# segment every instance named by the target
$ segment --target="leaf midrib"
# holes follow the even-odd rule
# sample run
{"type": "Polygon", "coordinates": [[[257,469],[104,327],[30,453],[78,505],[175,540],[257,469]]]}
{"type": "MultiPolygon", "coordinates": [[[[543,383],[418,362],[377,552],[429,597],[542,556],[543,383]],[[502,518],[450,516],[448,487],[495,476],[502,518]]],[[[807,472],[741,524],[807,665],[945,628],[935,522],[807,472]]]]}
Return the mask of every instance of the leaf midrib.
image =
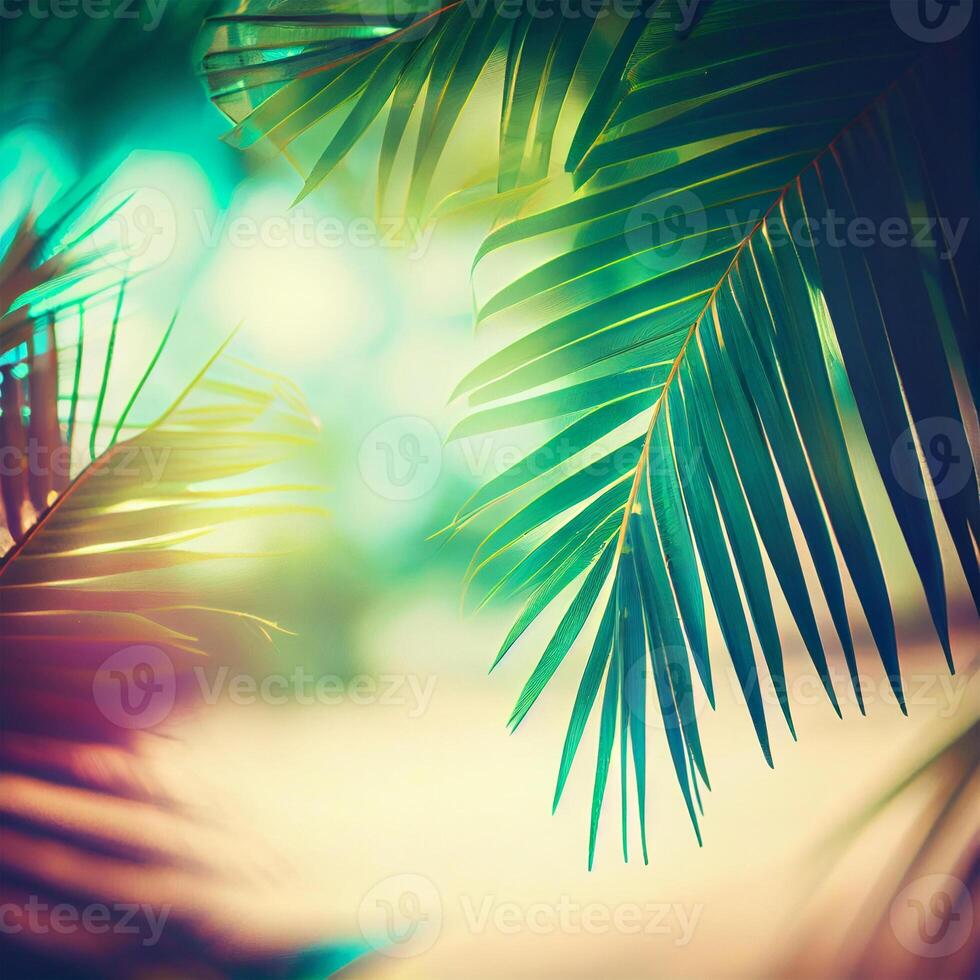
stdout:
{"type": "Polygon", "coordinates": [[[637,500],[643,472],[648,459],[653,432],[665,400],[682,363],[690,342],[697,334],[705,315],[712,307],[719,291],[729,279],[743,252],[766,222],[775,209],[780,206],[793,186],[798,184],[805,173],[831,151],[838,140],[879,104],[885,100],[899,84],[904,76],[912,71],[919,61],[906,69],[852,119],[847,122],[826,146],[821,149],[798,174],[785,184],[764,214],[737,246],[731,262],[718,282],[710,292],[704,306],[692,324],[675,358],[660,395],[654,405],[644,442],[635,470],[630,494],[627,501],[614,555],[613,565],[617,568],[622,555],[631,516],[637,500]]]}

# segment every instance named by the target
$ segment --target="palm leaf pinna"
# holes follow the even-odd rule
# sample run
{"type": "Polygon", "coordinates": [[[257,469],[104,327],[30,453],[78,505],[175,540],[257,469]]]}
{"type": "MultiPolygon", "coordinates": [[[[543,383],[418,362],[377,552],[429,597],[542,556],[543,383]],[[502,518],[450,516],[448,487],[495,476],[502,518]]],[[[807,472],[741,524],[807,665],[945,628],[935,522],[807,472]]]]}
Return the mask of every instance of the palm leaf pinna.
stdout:
{"type": "Polygon", "coordinates": [[[479,303],[478,325],[521,335],[468,374],[456,391],[477,409],[452,434],[462,438],[537,423],[549,427],[534,451],[484,486],[460,509],[452,529],[497,515],[474,560],[470,576],[498,569],[488,595],[530,595],[497,660],[566,589],[574,595],[510,716],[518,726],[588,623],[599,620],[572,713],[555,795],[556,805],[588,719],[602,690],[589,862],[618,731],[625,797],[630,753],[644,822],[647,689],[653,689],[679,786],[699,839],[700,784],[709,784],[693,703],[698,685],[713,702],[703,581],[765,757],[773,762],[751,634],[754,630],[786,722],[794,726],[766,567],[767,558],[830,701],[840,711],[786,502],[802,532],[862,710],[863,704],[837,549],[854,587],[895,697],[905,710],[891,602],[842,421],[854,408],[922,585],[940,647],[952,669],[946,583],[929,496],[935,496],[975,603],[980,601],[977,480],[966,432],[976,421],[978,299],[969,282],[978,260],[976,145],[969,135],[975,108],[975,41],[969,33],[935,45],[880,2],[709,1],[699,4],[653,3],[573,29],[565,21],[545,27],[526,11],[501,28],[494,4],[475,12],[456,4],[404,26],[354,28],[346,5],[315,1],[282,5],[240,2],[228,18],[208,21],[205,66],[213,96],[236,123],[231,142],[288,144],[322,117],[347,112],[303,188],[316,186],[390,100],[379,168],[383,192],[416,102],[421,106],[409,206],[422,204],[436,164],[481,72],[504,59],[498,176],[500,219],[475,258],[476,281],[505,282],[479,303]],[[556,104],[577,115],[564,155],[566,174],[554,174],[556,104]]]}
{"type": "Polygon", "coordinates": [[[267,472],[316,442],[318,426],[292,383],[231,357],[224,344],[153,423],[136,421],[175,323],[165,330],[136,384],[114,399],[121,372],[113,371],[125,326],[125,283],[100,294],[91,283],[102,252],[91,247],[91,232],[103,218],[88,221],[75,188],[6,234],[0,288],[6,313],[0,321],[0,424],[4,451],[2,489],[6,534],[0,565],[0,619],[4,636],[0,668],[1,898],[7,911],[3,940],[4,964],[31,976],[134,976],[170,965],[179,976],[224,969],[227,960],[291,951],[275,947],[282,938],[242,919],[233,902],[243,881],[228,885],[224,877],[260,874],[267,889],[273,880],[253,854],[244,862],[211,839],[209,801],[193,799],[194,810],[209,813],[203,824],[163,788],[146,753],[147,737],[193,706],[190,667],[207,659],[247,665],[250,650],[266,655],[279,626],[242,606],[242,568],[269,555],[270,518],[321,512],[295,499],[302,487],[273,482],[267,472]],[[64,939],[43,952],[54,959],[50,975],[38,958],[36,928],[50,934],[44,919],[10,920],[32,895],[33,900],[105,905],[136,900],[174,913],[154,955],[116,930],[64,939]],[[147,667],[158,698],[135,705],[131,691],[144,692],[147,667]],[[243,544],[242,528],[261,534],[252,544],[243,544]],[[232,549],[220,531],[237,526],[232,549]]]}
{"type": "Polygon", "coordinates": [[[412,159],[406,211],[422,212],[438,165],[480,79],[502,56],[505,60],[496,189],[504,192],[530,188],[547,176],[558,158],[554,132],[564,110],[574,111],[573,82],[590,66],[588,54],[633,40],[651,2],[603,5],[602,16],[532,18],[506,4],[453,1],[443,5],[424,0],[285,0],[228,0],[204,25],[201,43],[206,84],[214,102],[235,125],[224,139],[243,151],[269,142],[284,150],[322,119],[331,119],[335,132],[307,176],[300,199],[320,185],[389,105],[378,166],[378,202],[386,197],[400,151],[412,159]],[[417,135],[410,124],[417,103],[423,107],[417,135]]]}

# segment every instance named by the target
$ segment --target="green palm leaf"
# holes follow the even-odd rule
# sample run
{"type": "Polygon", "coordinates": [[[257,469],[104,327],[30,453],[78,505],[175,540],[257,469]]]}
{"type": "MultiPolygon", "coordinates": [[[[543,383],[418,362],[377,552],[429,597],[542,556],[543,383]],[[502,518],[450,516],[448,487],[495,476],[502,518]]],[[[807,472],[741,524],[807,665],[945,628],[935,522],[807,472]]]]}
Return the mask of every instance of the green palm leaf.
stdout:
{"type": "Polygon", "coordinates": [[[205,80],[215,104],[236,124],[226,141],[244,150],[268,141],[283,149],[324,118],[333,120],[332,136],[307,176],[301,198],[320,185],[389,104],[379,161],[379,200],[385,197],[402,144],[413,159],[407,211],[422,211],[437,166],[474,90],[495,66],[503,66],[496,185],[500,192],[535,183],[548,175],[560,149],[554,145],[560,115],[575,103],[581,79],[603,69],[620,37],[628,36],[651,3],[601,4],[601,15],[562,16],[556,9],[544,18],[511,3],[454,0],[443,5],[427,0],[407,0],[394,6],[389,0],[243,0],[206,19],[201,41],[205,80]],[[419,105],[417,134],[409,125],[419,105]]]}
{"type": "MultiPolygon", "coordinates": [[[[459,513],[456,526],[507,500],[512,510],[477,552],[501,561],[527,532],[538,527],[567,542],[566,566],[590,574],[573,601],[578,623],[595,600],[594,570],[610,567],[606,616],[639,576],[640,612],[675,771],[695,826],[697,727],[690,695],[691,657],[710,692],[698,558],[714,609],[765,756],[772,763],[749,621],[791,731],[782,649],[766,578],[764,551],[831,702],[838,705],[783,492],[803,533],[861,703],[860,686],[833,539],[853,582],[896,699],[905,707],[890,599],[845,439],[842,416],[853,397],[900,529],[916,566],[941,647],[952,668],[944,575],[926,487],[930,478],[970,589],[980,603],[975,543],[979,522],[976,474],[967,454],[953,493],[937,468],[924,475],[915,455],[894,457],[915,433],[928,452],[935,418],[961,437],[977,389],[954,385],[954,375],[976,380],[976,294],[962,288],[977,257],[976,237],[968,228],[956,252],[943,236],[921,248],[829,242],[817,218],[836,215],[851,229],[857,217],[879,229],[891,218],[910,228],[976,213],[975,146],[955,139],[969,129],[971,47],[965,42],[928,55],[897,28],[883,4],[714,3],[683,42],[652,23],[625,71],[621,97],[574,173],[579,190],[556,206],[528,204],[487,238],[476,260],[477,279],[486,263],[509,261],[531,242],[550,255],[482,303],[478,320],[484,330],[530,324],[531,329],[469,374],[458,390],[481,408],[458,431],[484,431],[486,419],[535,422],[542,402],[579,407],[568,428],[591,422],[590,437],[630,456],[644,427],[638,459],[626,475],[619,469],[584,463],[557,478],[521,463],[494,481],[495,498],[484,492],[459,513]],[[655,395],[632,422],[608,413],[608,386],[627,381],[639,366],[655,395]],[[579,527],[573,508],[604,497],[616,505],[579,527]]],[[[575,579],[553,575],[531,595],[521,631],[575,579]]],[[[568,653],[575,637],[559,630],[548,649],[549,677],[568,653]]],[[[603,663],[623,656],[615,628],[603,663]]],[[[517,561],[524,568],[548,542],[517,561]]],[[[600,735],[600,770],[610,750],[600,735]]],[[[523,694],[516,723],[532,705],[523,694]]]]}
{"type": "Polygon", "coordinates": [[[967,137],[975,110],[975,47],[970,35],[937,47],[910,36],[877,0],[704,0],[693,12],[677,0],[646,4],[590,25],[546,24],[523,14],[501,27],[496,6],[478,15],[456,4],[397,29],[323,0],[273,6],[253,0],[207,23],[205,67],[213,97],[236,124],[229,141],[243,147],[269,140],[283,148],[325,116],[345,112],[303,191],[316,187],[390,102],[378,177],[384,195],[417,101],[420,106],[409,207],[421,210],[450,135],[487,66],[504,61],[496,183],[502,215],[473,263],[480,328],[518,337],[468,373],[456,390],[475,410],[453,432],[455,438],[533,424],[545,427],[536,449],[478,491],[459,509],[450,531],[491,520],[467,577],[486,584],[486,597],[526,595],[526,606],[498,653],[497,662],[548,606],[569,594],[570,602],[510,717],[518,725],[593,618],[600,622],[575,703],[561,762],[556,801],[602,688],[589,863],[617,731],[624,777],[629,747],[640,787],[645,779],[646,690],[656,696],[672,763],[695,830],[707,773],[696,720],[696,687],[713,703],[704,586],[765,757],[773,764],[752,632],[789,728],[793,725],[767,563],[833,707],[840,710],[795,534],[800,529],[863,711],[843,580],[852,582],[892,689],[904,710],[897,642],[886,581],[857,481],[845,419],[856,410],[897,523],[918,572],[941,649],[952,668],[945,577],[928,494],[934,494],[974,599],[980,604],[978,483],[965,431],[976,420],[978,299],[968,285],[980,258],[977,229],[961,219],[978,213],[976,144],[967,137]],[[931,454],[936,424],[958,465],[954,487],[944,466],[923,466],[916,445],[931,454]],[[935,235],[893,247],[884,230],[894,221],[935,235]],[[866,229],[862,241],[833,239],[837,228],[866,229]],[[551,172],[562,155],[570,177],[551,172]]]}

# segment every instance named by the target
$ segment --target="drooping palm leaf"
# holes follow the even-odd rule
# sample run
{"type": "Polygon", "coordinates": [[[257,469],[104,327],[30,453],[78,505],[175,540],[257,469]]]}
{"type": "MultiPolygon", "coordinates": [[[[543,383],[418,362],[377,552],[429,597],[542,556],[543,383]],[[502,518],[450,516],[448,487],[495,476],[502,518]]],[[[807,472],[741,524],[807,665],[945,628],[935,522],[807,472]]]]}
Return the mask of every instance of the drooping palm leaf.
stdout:
{"type": "MultiPolygon", "coordinates": [[[[522,694],[511,721],[517,725],[563,659],[597,599],[608,566],[613,580],[608,609],[625,590],[638,590],[661,708],[676,717],[666,734],[690,815],[700,759],[690,687],[689,653],[710,696],[703,605],[696,554],[765,757],[772,761],[745,604],[786,719],[793,727],[760,541],[828,695],[838,705],[783,495],[792,503],[860,699],[860,688],[832,533],[861,603],[895,696],[904,707],[896,641],[886,583],[844,438],[841,386],[853,396],[888,497],[920,577],[941,648],[952,668],[943,569],[926,489],[930,479],[973,597],[979,604],[977,483],[962,424],[975,419],[978,309],[968,280],[976,261],[976,143],[969,136],[974,55],[968,39],[928,55],[898,28],[882,4],[715,3],[683,43],[652,25],[626,71],[625,92],[576,172],[580,190],[557,206],[533,206],[492,233],[479,252],[477,269],[532,242],[552,255],[487,299],[478,316],[485,329],[519,323],[533,329],[471,372],[458,389],[482,410],[462,423],[459,434],[550,418],[562,427],[563,464],[604,438],[607,466],[585,461],[557,476],[520,462],[459,512],[458,526],[523,487],[527,495],[482,543],[474,567],[499,558],[536,528],[548,529],[549,539],[505,573],[535,590],[502,655],[534,617],[591,566],[590,576],[572,601],[575,628],[556,635],[522,694]],[[933,240],[891,248],[880,233],[867,246],[829,240],[827,218],[884,226],[890,218],[917,232],[941,217],[963,236],[957,248],[937,224],[933,240]],[[940,465],[921,472],[912,434],[934,462],[935,418],[958,450],[956,486],[940,465]],[[583,504],[599,507],[584,523],[573,509],[583,504]]],[[[600,741],[600,771],[612,745],[600,741]]],[[[602,655],[615,662],[616,642],[602,655]]]]}
{"type": "MultiPolygon", "coordinates": [[[[529,146],[552,146],[528,121],[540,117],[522,93],[547,87],[539,52],[549,27],[517,20],[506,32],[512,56],[503,86],[497,189],[522,188],[476,256],[476,285],[494,282],[477,315],[484,328],[524,333],[469,373],[456,390],[478,409],[453,432],[458,438],[533,423],[549,427],[538,448],[477,492],[458,512],[454,529],[493,515],[495,524],[475,556],[470,577],[493,575],[488,596],[529,593],[524,611],[503,644],[498,661],[539,615],[569,589],[573,596],[510,718],[518,725],[596,612],[601,621],[575,703],[559,774],[557,798],[604,680],[589,862],[617,729],[643,785],[645,691],[652,688],[664,719],[668,748],[694,826],[706,772],[694,707],[696,684],[713,700],[702,576],[764,754],[772,762],[752,631],[791,731],[781,643],[766,573],[768,561],[833,706],[840,710],[794,530],[799,525],[863,710],[838,551],[860,601],[890,684],[904,709],[891,601],[855,474],[843,419],[853,401],[900,529],[917,569],[941,648],[951,665],[945,577],[928,496],[934,492],[974,599],[979,601],[977,477],[965,433],[976,420],[978,303],[969,281],[979,256],[976,215],[975,52],[971,36],[938,47],[909,36],[877,0],[707,0],[696,7],[664,0],[591,31],[596,50],[578,57],[589,81],[564,161],[571,178],[532,184],[552,171],[547,162],[525,169],[529,146]],[[879,232],[867,246],[828,238],[837,220],[871,222],[879,232]],[[889,218],[905,222],[917,239],[894,249],[883,232],[889,218]],[[946,483],[942,456],[957,460],[956,487],[946,483]],[[946,220],[925,243],[919,223],[946,220]]],[[[255,2],[238,5],[237,16],[212,22],[206,66],[213,95],[237,124],[230,140],[243,147],[266,137],[283,147],[326,113],[345,105],[351,113],[306,183],[306,192],[322,180],[394,94],[379,168],[383,193],[414,102],[424,94],[410,204],[421,204],[450,130],[496,45],[495,20],[451,13],[452,32],[439,16],[367,41],[335,4],[313,0],[282,19],[255,2]]]]}
{"type": "MultiPolygon", "coordinates": [[[[26,200],[26,206],[14,209],[0,237],[0,429],[5,455],[2,492],[4,552],[12,541],[18,541],[37,516],[67,484],[80,417],[79,400],[84,344],[84,309],[116,300],[115,331],[124,291],[122,252],[114,247],[111,234],[103,244],[95,244],[94,234],[113,218],[119,207],[92,213],[92,198],[105,177],[101,174],[61,189],[49,173],[15,163],[1,186],[7,204],[26,200]],[[25,465],[29,458],[46,461],[42,467],[25,465]],[[59,373],[64,373],[71,382],[59,384],[59,373]]],[[[100,423],[97,416],[90,428],[93,439],[100,423]]]]}
{"type": "MultiPolygon", "coordinates": [[[[38,670],[47,665],[51,680],[40,697],[80,697],[79,710],[98,714],[91,700],[91,670],[112,651],[131,644],[151,643],[182,664],[209,652],[186,626],[204,614],[218,621],[248,618],[263,632],[277,627],[240,610],[220,605],[214,594],[222,582],[221,558],[247,562],[249,555],[186,546],[232,522],[258,519],[287,512],[302,513],[304,508],[276,501],[281,485],[228,486],[226,481],[289,457],[313,441],[314,427],[296,392],[283,381],[242,365],[211,365],[160,420],[132,438],[113,443],[79,474],[3,559],[0,574],[5,640],[4,666],[7,693],[24,685],[36,690],[38,670]],[[265,493],[271,502],[254,503],[265,493]]],[[[28,703],[20,696],[18,714],[28,703]]]]}

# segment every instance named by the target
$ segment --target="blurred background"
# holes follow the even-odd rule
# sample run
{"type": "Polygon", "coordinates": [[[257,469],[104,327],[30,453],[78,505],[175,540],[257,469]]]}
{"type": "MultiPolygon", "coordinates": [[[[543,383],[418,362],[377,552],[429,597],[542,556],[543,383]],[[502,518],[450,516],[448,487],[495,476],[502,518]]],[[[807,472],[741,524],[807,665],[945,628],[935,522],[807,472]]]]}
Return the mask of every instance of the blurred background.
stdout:
{"type": "MultiPolygon", "coordinates": [[[[785,643],[799,743],[772,720],[775,772],[765,766],[735,684],[719,681],[719,710],[699,714],[713,788],[705,802],[704,847],[693,838],[659,730],[650,721],[649,866],[621,861],[617,800],[606,801],[595,871],[585,870],[595,733],[590,725],[561,810],[552,817],[550,802],[567,719],[588,647],[581,639],[518,734],[508,735],[503,723],[557,615],[536,622],[489,679],[487,670],[519,607],[505,603],[475,612],[460,583],[484,525],[447,540],[436,536],[472,491],[513,462],[522,444],[509,434],[446,444],[461,409],[449,400],[454,387],[494,341],[473,335],[470,262],[490,218],[480,206],[410,224],[374,208],[377,133],[360,143],[324,188],[292,208],[303,181],[287,159],[243,155],[220,143],[226,125],[194,75],[194,39],[206,2],[168,3],[153,31],[142,21],[4,20],[2,29],[4,207],[18,208],[16,195],[39,194],[38,175],[61,184],[106,167],[99,205],[123,204],[101,233],[121,241],[130,277],[114,370],[136,377],[176,309],[175,333],[139,406],[147,419],[164,407],[239,322],[236,353],[297,383],[320,422],[320,444],[294,476],[319,485],[330,517],[302,535],[298,549],[262,569],[250,586],[257,607],[292,631],[254,676],[276,678],[275,695],[258,694],[213,675],[214,703],[146,746],[148,765],[173,792],[223,816],[236,849],[261,844],[288,873],[288,895],[257,887],[242,897],[252,915],[285,920],[302,939],[379,945],[351,968],[365,977],[606,977],[938,976],[975,943],[975,925],[960,918],[943,934],[941,965],[923,912],[956,878],[896,898],[894,887],[927,835],[929,813],[958,788],[945,832],[952,840],[975,832],[962,800],[976,799],[976,739],[971,737],[862,825],[857,818],[976,719],[980,695],[974,672],[980,636],[952,548],[944,541],[958,674],[949,677],[909,560],[868,454],[860,476],[897,614],[910,714],[900,715],[854,605],[868,709],[864,719],[847,693],[842,657],[834,662],[845,718],[838,721],[810,672],[805,650],[791,629],[785,643]]],[[[927,848],[914,880],[948,874],[949,863],[927,848]]],[[[86,315],[109,322],[113,304],[97,302],[86,315]]],[[[479,107],[468,139],[479,159],[479,107]]],[[[858,422],[849,431],[860,454],[858,422]]]]}

